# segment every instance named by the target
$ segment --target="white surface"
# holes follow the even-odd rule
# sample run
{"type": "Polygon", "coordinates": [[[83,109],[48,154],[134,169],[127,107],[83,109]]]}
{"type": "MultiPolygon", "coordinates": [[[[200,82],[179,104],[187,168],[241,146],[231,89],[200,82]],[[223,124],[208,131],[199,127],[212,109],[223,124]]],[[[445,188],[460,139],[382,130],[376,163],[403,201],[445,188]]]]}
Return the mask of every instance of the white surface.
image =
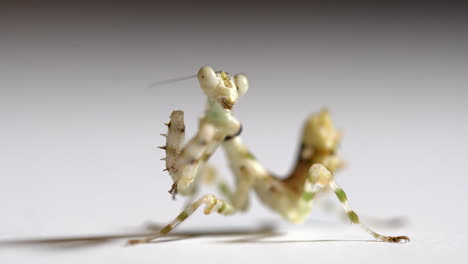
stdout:
{"type": "MultiPolygon", "coordinates": [[[[78,15],[58,23],[59,16],[21,24],[15,16],[2,16],[0,27],[9,37],[2,39],[0,58],[0,209],[0,240],[15,240],[25,238],[46,239],[141,232],[142,223],[149,220],[166,223],[179,213],[182,201],[173,202],[167,192],[171,184],[170,177],[163,172],[162,153],[155,147],[163,143],[164,123],[173,109],[186,110],[187,135],[192,135],[196,126],[196,118],[205,105],[195,80],[149,90],[144,87],[157,80],[194,74],[201,65],[208,64],[231,73],[243,71],[249,76],[251,88],[235,109],[244,126],[244,138],[258,158],[270,169],[279,173],[286,172],[294,160],[301,123],[308,113],[326,105],[331,109],[336,125],[346,130],[341,152],[350,165],[337,179],[348,195],[351,205],[359,214],[382,217],[405,216],[410,223],[398,229],[375,228],[385,234],[408,235],[412,240],[408,245],[366,242],[371,238],[359,228],[340,223],[336,218],[315,212],[304,226],[282,225],[282,236],[232,243],[238,236],[200,237],[133,247],[123,247],[124,238],[97,243],[0,243],[0,263],[250,263],[309,263],[313,262],[380,263],[462,263],[467,257],[466,199],[468,139],[467,44],[462,35],[464,27],[457,24],[438,25],[428,28],[426,22],[396,25],[388,24],[386,30],[370,30],[367,23],[330,25],[325,23],[301,26],[301,19],[271,25],[250,23],[246,41],[233,44],[230,36],[216,35],[216,41],[210,40],[211,34],[199,29],[211,23],[175,24],[169,31],[164,28],[173,22],[170,17],[153,20],[153,16],[138,16],[111,23],[99,16],[91,16],[80,20],[78,15]],[[264,27],[287,29],[281,38],[264,27]]],[[[250,213],[229,218],[196,214],[185,223],[181,231],[215,230],[256,227],[264,220],[281,225],[281,219],[262,207],[255,198],[250,213]]],[[[221,153],[212,158],[226,178],[231,178],[221,153]]],[[[229,30],[239,32],[246,27],[229,24],[229,30]]]]}
{"type": "MultiPolygon", "coordinates": [[[[397,262],[408,263],[418,262],[437,263],[445,261],[448,257],[456,261],[463,261],[465,256],[463,252],[466,248],[466,238],[461,234],[452,234],[450,237],[436,225],[420,224],[416,227],[408,228],[407,234],[411,235],[412,239],[411,243],[403,244],[392,244],[373,241],[354,228],[320,222],[314,222],[311,226],[299,228],[289,227],[280,229],[277,236],[247,235],[216,235],[216,231],[209,231],[211,235],[196,237],[172,236],[154,243],[133,247],[123,247],[123,239],[64,242],[31,243],[11,245],[7,248],[2,248],[2,263],[60,263],[64,261],[71,263],[93,263],[97,261],[104,263],[149,263],[170,261],[176,263],[185,263],[191,261],[211,263],[255,263],[259,261],[267,261],[276,263],[291,262],[307,263],[311,261],[338,263],[345,261],[360,263],[369,263],[377,261],[381,263],[393,263],[397,262]],[[430,233],[426,230],[435,230],[430,233]]],[[[222,230],[229,233],[229,228],[222,230]]]]}

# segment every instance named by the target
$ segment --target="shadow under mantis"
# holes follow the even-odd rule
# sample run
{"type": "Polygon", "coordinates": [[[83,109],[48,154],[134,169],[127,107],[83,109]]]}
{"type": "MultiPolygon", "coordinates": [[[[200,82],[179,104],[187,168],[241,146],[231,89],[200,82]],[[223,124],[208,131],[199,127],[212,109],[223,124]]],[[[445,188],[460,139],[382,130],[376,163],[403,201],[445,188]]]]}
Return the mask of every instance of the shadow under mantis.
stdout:
{"type": "MultiPolygon", "coordinates": [[[[160,244],[205,237],[221,237],[224,239],[215,241],[215,243],[233,244],[242,243],[270,244],[289,243],[319,243],[342,242],[366,242],[383,243],[375,240],[345,240],[323,239],[300,240],[280,239],[287,234],[281,231],[274,225],[270,223],[264,223],[254,228],[223,229],[223,230],[204,229],[191,231],[174,231],[166,235],[162,238],[148,243],[148,245],[160,244]],[[275,240],[265,240],[270,238],[275,238],[275,240]]],[[[52,251],[75,250],[96,247],[121,241],[123,248],[125,239],[148,236],[161,229],[163,225],[151,223],[143,226],[142,231],[138,232],[128,232],[114,233],[99,235],[93,235],[35,238],[28,238],[0,240],[0,249],[11,248],[20,248],[52,251]]]]}

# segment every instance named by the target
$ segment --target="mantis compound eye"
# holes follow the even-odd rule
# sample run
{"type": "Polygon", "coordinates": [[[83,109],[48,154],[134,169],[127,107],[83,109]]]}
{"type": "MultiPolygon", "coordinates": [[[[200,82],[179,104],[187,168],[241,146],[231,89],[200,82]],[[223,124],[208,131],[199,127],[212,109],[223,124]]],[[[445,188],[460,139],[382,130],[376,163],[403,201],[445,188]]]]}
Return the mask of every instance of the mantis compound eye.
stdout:
{"type": "Polygon", "coordinates": [[[243,74],[237,74],[234,78],[235,84],[238,90],[238,92],[240,96],[244,95],[247,91],[249,87],[248,82],[248,81],[247,77],[243,74]]]}
{"type": "Polygon", "coordinates": [[[218,83],[218,79],[215,72],[212,68],[208,66],[203,66],[198,72],[198,80],[200,84],[200,86],[206,93],[210,93],[212,91],[217,87],[218,83]]]}

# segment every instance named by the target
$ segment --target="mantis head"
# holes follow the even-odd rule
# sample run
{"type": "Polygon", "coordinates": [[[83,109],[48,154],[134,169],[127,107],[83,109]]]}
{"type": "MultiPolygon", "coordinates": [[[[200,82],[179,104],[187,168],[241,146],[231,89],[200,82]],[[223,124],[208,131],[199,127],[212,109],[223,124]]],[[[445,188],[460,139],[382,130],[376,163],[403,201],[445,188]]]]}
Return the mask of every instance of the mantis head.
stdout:
{"type": "Polygon", "coordinates": [[[210,66],[205,66],[199,69],[197,77],[201,88],[209,99],[221,105],[224,109],[231,110],[238,99],[238,98],[246,93],[248,89],[248,81],[247,77],[243,74],[239,74],[232,76],[224,72],[225,71],[215,72],[210,66]]]}

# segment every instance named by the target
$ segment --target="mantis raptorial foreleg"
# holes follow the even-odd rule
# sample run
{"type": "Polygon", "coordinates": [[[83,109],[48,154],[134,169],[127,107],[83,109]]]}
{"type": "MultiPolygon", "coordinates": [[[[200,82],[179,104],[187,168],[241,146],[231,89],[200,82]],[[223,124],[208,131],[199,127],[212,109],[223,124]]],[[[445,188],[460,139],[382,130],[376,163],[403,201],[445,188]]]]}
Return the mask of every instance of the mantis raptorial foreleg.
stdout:
{"type": "Polygon", "coordinates": [[[166,157],[161,160],[165,160],[166,166],[165,171],[169,171],[169,173],[176,173],[177,169],[175,164],[179,156],[184,144],[185,136],[184,111],[177,110],[172,112],[170,116],[170,121],[164,124],[169,128],[167,134],[160,134],[166,138],[166,144],[158,148],[165,149],[166,157]]]}
{"type": "Polygon", "coordinates": [[[173,178],[174,184],[170,192],[174,194],[179,190],[186,193],[190,193],[189,186],[194,180],[200,168],[212,153],[217,145],[219,145],[216,135],[218,132],[215,126],[208,123],[201,124],[197,133],[184,147],[183,145],[185,128],[182,111],[174,111],[171,115],[171,121],[166,124],[168,127],[168,133],[163,135],[167,137],[166,145],[161,147],[166,153],[166,157],[162,159],[166,161],[166,169],[173,178]]]}

